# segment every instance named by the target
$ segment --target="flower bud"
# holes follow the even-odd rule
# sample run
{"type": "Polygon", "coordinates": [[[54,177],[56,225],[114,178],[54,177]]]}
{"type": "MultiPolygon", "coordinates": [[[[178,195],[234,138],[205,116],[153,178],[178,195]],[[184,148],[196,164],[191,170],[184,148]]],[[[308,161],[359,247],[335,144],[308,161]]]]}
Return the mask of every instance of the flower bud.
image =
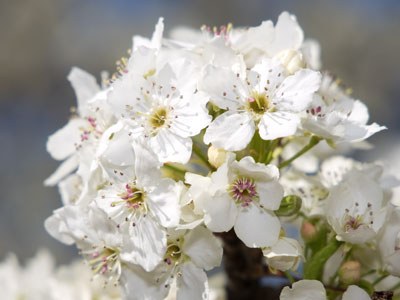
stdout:
{"type": "Polygon", "coordinates": [[[343,264],[342,265],[339,270],[339,277],[342,282],[348,285],[358,282],[360,280],[361,272],[361,267],[359,262],[357,261],[348,261],[343,264]]]}
{"type": "Polygon", "coordinates": [[[307,243],[314,241],[315,238],[317,234],[317,230],[316,226],[311,223],[307,221],[304,221],[301,227],[301,235],[304,241],[307,243]]]}
{"type": "Polygon", "coordinates": [[[278,53],[274,56],[274,59],[277,59],[286,69],[289,74],[293,74],[299,70],[306,67],[305,63],[303,59],[302,54],[298,51],[290,49],[286,49],[288,50],[283,50],[278,53]]]}
{"type": "Polygon", "coordinates": [[[226,160],[226,155],[227,151],[223,149],[214,147],[215,146],[210,146],[208,149],[208,159],[211,165],[217,168],[221,166],[226,160]]]}
{"type": "Polygon", "coordinates": [[[269,267],[275,269],[283,271],[292,270],[296,270],[301,260],[304,258],[301,246],[297,240],[290,238],[284,237],[279,239],[277,243],[271,247],[263,249],[263,254],[269,267]]]}
{"type": "Polygon", "coordinates": [[[284,197],[281,202],[279,209],[275,212],[276,215],[281,216],[291,216],[297,214],[300,210],[302,205],[302,201],[301,198],[295,195],[291,195],[284,197]]]}

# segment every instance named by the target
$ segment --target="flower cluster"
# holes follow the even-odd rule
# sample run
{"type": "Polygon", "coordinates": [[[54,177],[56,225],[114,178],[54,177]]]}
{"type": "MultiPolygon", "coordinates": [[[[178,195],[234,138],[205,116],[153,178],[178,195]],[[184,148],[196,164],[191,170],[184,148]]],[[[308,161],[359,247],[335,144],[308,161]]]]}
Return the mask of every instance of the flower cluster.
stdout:
{"type": "Polygon", "coordinates": [[[367,297],[384,275],[400,276],[400,211],[391,201],[391,188],[399,183],[376,163],[364,164],[342,156],[330,156],[334,149],[350,149],[386,127],[368,123],[368,110],[361,101],[354,98],[332,73],[320,71],[318,42],[304,39],[303,32],[294,16],[284,11],[275,24],[267,20],[257,27],[235,28],[230,24],[219,28],[203,26],[200,31],[185,29],[174,30],[171,39],[163,37],[163,19],[158,20],[152,39],[134,36],[129,58],[120,59],[116,74],[104,77],[100,86],[93,76],[78,68],[73,68],[68,77],[77,95],[77,105],[68,123],[48,139],[47,148],[52,157],[64,162],[44,183],[58,186],[64,204],[45,221],[45,228],[53,237],[66,244],[75,244],[91,268],[95,279],[106,285],[120,285],[124,299],[165,299],[173,285],[178,299],[210,299],[206,272],[220,265],[223,254],[224,233],[232,232],[246,248],[258,249],[270,271],[278,276],[286,274],[290,279],[303,261],[304,280],[282,290],[281,299],[304,299],[311,289],[315,299],[367,297]],[[302,239],[285,234],[290,224],[301,232],[302,239]]]}

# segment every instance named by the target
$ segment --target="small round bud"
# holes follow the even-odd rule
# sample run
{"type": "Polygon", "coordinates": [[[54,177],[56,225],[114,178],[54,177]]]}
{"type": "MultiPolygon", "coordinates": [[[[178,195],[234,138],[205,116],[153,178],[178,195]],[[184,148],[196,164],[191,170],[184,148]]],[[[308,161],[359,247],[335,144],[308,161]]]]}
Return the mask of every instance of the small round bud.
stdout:
{"type": "Polygon", "coordinates": [[[284,271],[291,270],[295,270],[298,268],[300,261],[304,259],[302,247],[297,240],[291,238],[283,237],[278,240],[276,244],[271,247],[265,248],[263,250],[263,254],[269,267],[273,269],[284,271]]]}
{"type": "Polygon", "coordinates": [[[339,277],[342,282],[348,285],[358,282],[360,280],[361,272],[361,266],[359,262],[357,261],[348,261],[343,264],[342,265],[339,270],[339,277]]]}
{"type": "Polygon", "coordinates": [[[286,69],[289,74],[293,74],[299,70],[306,67],[305,63],[303,59],[302,54],[298,51],[290,49],[286,49],[288,50],[283,50],[278,53],[274,56],[274,59],[277,59],[286,69]]]}
{"type": "Polygon", "coordinates": [[[291,195],[284,197],[281,202],[279,209],[275,211],[276,215],[281,216],[291,216],[297,214],[300,210],[302,205],[302,201],[301,198],[295,195],[291,195]]]}
{"type": "Polygon", "coordinates": [[[317,235],[317,230],[316,226],[311,223],[307,221],[304,221],[301,227],[301,235],[304,241],[307,243],[314,241],[314,240],[317,235]]]}
{"type": "Polygon", "coordinates": [[[211,165],[217,168],[221,166],[226,160],[226,155],[227,151],[223,149],[214,147],[215,146],[210,146],[208,150],[208,159],[211,165]]]}

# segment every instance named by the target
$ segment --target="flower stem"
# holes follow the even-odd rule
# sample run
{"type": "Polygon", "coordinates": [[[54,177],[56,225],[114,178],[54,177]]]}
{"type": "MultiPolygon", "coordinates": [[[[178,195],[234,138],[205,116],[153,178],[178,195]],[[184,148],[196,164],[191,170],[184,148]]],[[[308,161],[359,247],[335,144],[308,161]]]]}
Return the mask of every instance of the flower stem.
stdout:
{"type": "Polygon", "coordinates": [[[394,292],[398,289],[400,288],[400,282],[396,284],[389,289],[390,290],[394,291],[394,292]]]}
{"type": "Polygon", "coordinates": [[[280,140],[280,138],[276,138],[278,139],[273,140],[268,150],[268,152],[265,160],[265,164],[269,164],[273,158],[274,151],[278,144],[279,144],[280,140]]]}
{"type": "Polygon", "coordinates": [[[304,147],[302,149],[289,159],[283,162],[279,165],[279,168],[282,168],[286,166],[302,155],[308,151],[316,145],[322,140],[322,138],[317,136],[312,136],[308,144],[304,147]]]}
{"type": "Polygon", "coordinates": [[[376,270],[372,269],[374,270],[371,270],[361,275],[361,278],[363,278],[376,272],[376,270]]]}
{"type": "Polygon", "coordinates": [[[291,275],[289,271],[285,271],[284,273],[286,277],[287,277],[291,284],[292,284],[297,281],[296,280],[292,275],[291,275]]]}
{"type": "Polygon", "coordinates": [[[372,286],[375,286],[376,285],[387,277],[389,275],[384,274],[386,275],[383,275],[377,278],[376,280],[372,282],[372,286]]]}

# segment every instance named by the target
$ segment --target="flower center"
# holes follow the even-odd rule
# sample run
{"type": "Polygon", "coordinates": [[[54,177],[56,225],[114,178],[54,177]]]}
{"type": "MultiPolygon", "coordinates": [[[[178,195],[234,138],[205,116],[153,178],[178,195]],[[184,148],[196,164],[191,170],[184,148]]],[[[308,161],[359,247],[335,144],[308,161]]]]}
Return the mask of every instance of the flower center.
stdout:
{"type": "Polygon", "coordinates": [[[166,123],[167,113],[166,109],[163,107],[159,108],[158,108],[155,110],[153,112],[150,116],[150,123],[153,128],[159,128],[163,126],[166,123]]]}
{"type": "Polygon", "coordinates": [[[256,187],[253,180],[248,178],[242,177],[244,178],[239,178],[235,180],[229,189],[230,194],[237,204],[239,204],[243,207],[247,207],[250,203],[258,198],[258,194],[256,190],[256,187]]]}
{"type": "Polygon", "coordinates": [[[174,264],[181,258],[182,254],[182,252],[179,245],[179,239],[175,240],[177,241],[172,242],[168,242],[167,250],[164,256],[164,262],[168,264],[169,265],[174,264]]]}
{"type": "Polygon", "coordinates": [[[111,203],[111,206],[114,206],[123,202],[124,202],[127,208],[134,210],[141,208],[144,203],[145,199],[145,192],[134,185],[126,184],[125,189],[127,190],[126,191],[117,195],[117,196],[123,200],[119,201],[115,201],[111,203]]]}
{"type": "Polygon", "coordinates": [[[107,271],[113,272],[116,271],[117,266],[116,263],[117,262],[119,258],[119,254],[117,250],[114,250],[110,248],[104,247],[99,249],[95,249],[94,252],[90,253],[90,257],[93,258],[88,261],[88,262],[91,267],[93,271],[93,274],[100,274],[104,275],[107,271]]]}
{"type": "Polygon", "coordinates": [[[355,205],[355,209],[351,215],[349,209],[345,210],[343,226],[345,232],[350,232],[356,230],[361,226],[368,226],[373,225],[374,221],[373,222],[374,216],[372,209],[371,210],[372,206],[369,202],[366,210],[364,213],[360,213],[359,209],[360,205],[356,201],[355,205]],[[352,216],[355,215],[356,217],[352,216]]]}
{"type": "Polygon", "coordinates": [[[255,91],[253,91],[248,99],[248,108],[253,112],[257,114],[263,114],[267,111],[269,107],[268,96],[264,93],[259,93],[255,91]]]}
{"type": "Polygon", "coordinates": [[[349,232],[357,229],[361,226],[364,225],[362,216],[358,215],[357,217],[353,217],[349,216],[346,217],[346,221],[344,225],[344,228],[345,232],[349,232]]]}
{"type": "Polygon", "coordinates": [[[90,137],[93,136],[98,139],[99,138],[101,137],[102,133],[98,128],[97,120],[96,119],[91,117],[87,117],[86,120],[88,121],[89,125],[90,126],[84,127],[80,127],[79,129],[81,132],[81,142],[83,142],[89,140],[90,137]]]}

